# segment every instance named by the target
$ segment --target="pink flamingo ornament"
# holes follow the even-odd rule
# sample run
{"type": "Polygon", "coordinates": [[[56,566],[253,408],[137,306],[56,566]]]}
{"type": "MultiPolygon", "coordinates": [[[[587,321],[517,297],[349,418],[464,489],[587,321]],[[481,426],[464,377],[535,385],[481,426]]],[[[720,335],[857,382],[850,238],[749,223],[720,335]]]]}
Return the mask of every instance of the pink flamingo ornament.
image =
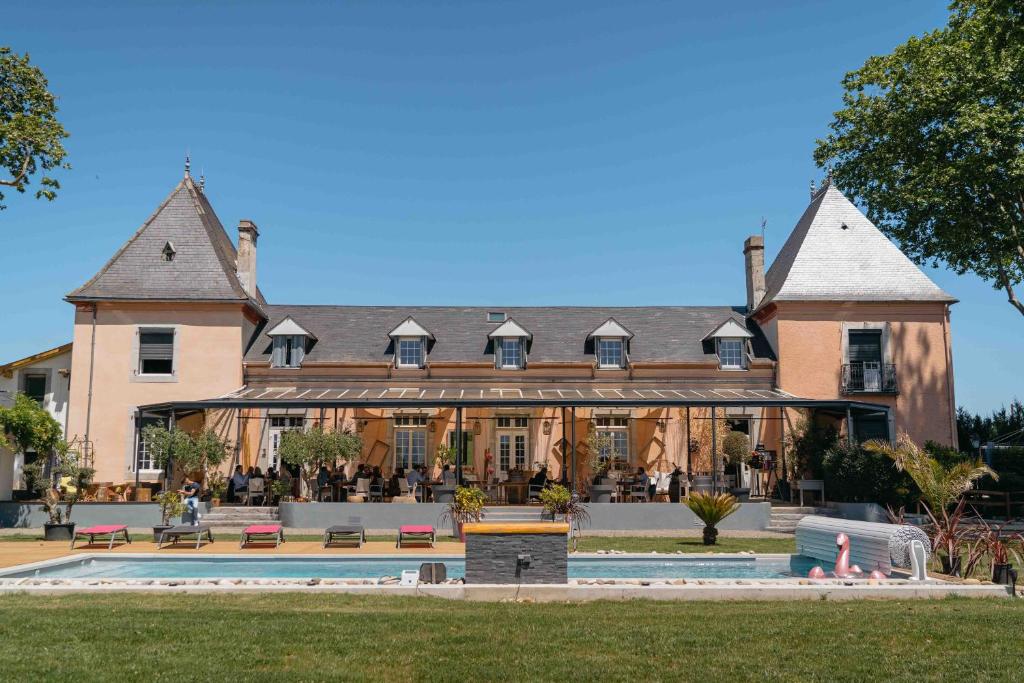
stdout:
{"type": "MultiPolygon", "coordinates": [[[[816,566],[809,571],[808,578],[817,579],[831,577],[843,579],[864,577],[864,573],[858,565],[850,565],[850,539],[844,532],[836,535],[836,544],[839,548],[839,553],[835,563],[835,570],[826,574],[820,566],[816,566]]],[[[870,578],[887,578],[880,571],[876,570],[871,573],[870,578]]]]}

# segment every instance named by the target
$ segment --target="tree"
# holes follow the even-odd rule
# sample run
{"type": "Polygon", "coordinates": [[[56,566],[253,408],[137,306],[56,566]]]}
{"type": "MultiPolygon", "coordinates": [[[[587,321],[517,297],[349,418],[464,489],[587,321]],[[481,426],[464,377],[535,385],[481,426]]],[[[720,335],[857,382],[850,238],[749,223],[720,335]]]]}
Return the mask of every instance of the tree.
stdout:
{"type": "Polygon", "coordinates": [[[0,434],[7,434],[19,452],[33,451],[40,454],[51,452],[61,439],[62,431],[60,424],[37,402],[23,393],[16,394],[14,406],[8,408],[0,406],[0,434]]]}
{"type": "Polygon", "coordinates": [[[301,467],[304,481],[311,491],[319,466],[340,461],[350,462],[359,457],[362,451],[363,440],[358,435],[339,430],[327,431],[318,425],[308,430],[289,430],[282,434],[278,452],[282,462],[301,467]]]}
{"type": "MultiPolygon", "coordinates": [[[[142,438],[146,445],[147,452],[155,464],[162,469],[167,469],[173,460],[177,461],[182,457],[187,464],[192,447],[192,441],[189,433],[176,429],[170,430],[161,425],[149,425],[142,429],[142,438]]],[[[172,473],[167,471],[167,476],[171,477],[172,473]]]]}
{"type": "Polygon", "coordinates": [[[936,266],[942,261],[959,274],[972,272],[1005,292],[1009,302],[1024,316],[1024,305],[1014,288],[1024,280],[1024,77],[1024,8],[1018,0],[954,0],[947,26],[901,44],[891,54],[869,58],[861,68],[844,76],[843,109],[835,113],[830,135],[818,142],[814,157],[819,166],[828,167],[834,183],[866,208],[869,217],[917,263],[936,266]]]}
{"type": "MultiPolygon", "coordinates": [[[[55,96],[49,92],[47,79],[39,68],[31,65],[28,54],[18,56],[8,47],[0,46],[0,188],[10,187],[21,193],[25,192],[32,176],[42,171],[36,198],[54,199],[60,186],[58,181],[45,172],[60,168],[67,169],[71,166],[64,161],[66,153],[61,141],[69,135],[56,117],[57,108],[55,96]]],[[[0,210],[4,209],[4,194],[0,190],[0,210]]]]}
{"type": "Polygon", "coordinates": [[[202,471],[202,480],[206,480],[207,469],[219,467],[228,457],[230,446],[229,442],[221,437],[212,429],[206,428],[197,434],[193,435],[181,432],[185,436],[179,439],[179,446],[174,455],[177,464],[185,472],[202,471]]]}

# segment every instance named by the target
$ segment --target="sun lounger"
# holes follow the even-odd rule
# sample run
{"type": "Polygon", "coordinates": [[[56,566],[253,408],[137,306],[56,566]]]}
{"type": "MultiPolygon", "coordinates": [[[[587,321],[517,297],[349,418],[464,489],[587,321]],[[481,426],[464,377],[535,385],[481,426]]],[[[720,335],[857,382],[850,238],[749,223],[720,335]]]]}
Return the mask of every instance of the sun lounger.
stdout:
{"type": "Polygon", "coordinates": [[[404,525],[399,527],[399,534],[396,547],[401,548],[404,542],[409,542],[428,543],[430,547],[433,547],[435,540],[435,531],[433,527],[428,525],[404,525]]]}
{"type": "Polygon", "coordinates": [[[71,549],[74,550],[76,541],[80,537],[88,537],[88,545],[92,545],[97,536],[105,536],[109,535],[109,541],[108,550],[112,549],[118,534],[122,534],[124,542],[130,544],[131,540],[128,534],[127,526],[123,525],[94,525],[78,531],[74,535],[71,544],[71,549]]]}
{"type": "Polygon", "coordinates": [[[356,547],[360,547],[365,541],[365,530],[363,526],[357,525],[335,525],[326,529],[324,533],[323,543],[323,547],[326,548],[333,543],[340,542],[356,543],[356,547]]]}
{"type": "Polygon", "coordinates": [[[251,525],[245,528],[242,532],[240,542],[240,548],[244,548],[248,544],[252,542],[268,542],[273,541],[276,548],[284,541],[283,527],[279,524],[265,524],[263,525],[251,525]]]}
{"type": "Polygon", "coordinates": [[[182,536],[186,536],[195,535],[196,549],[200,548],[204,533],[210,543],[214,542],[210,525],[200,524],[202,525],[180,525],[171,527],[162,531],[158,540],[158,549],[161,548],[166,539],[171,539],[171,545],[176,545],[182,536]]]}

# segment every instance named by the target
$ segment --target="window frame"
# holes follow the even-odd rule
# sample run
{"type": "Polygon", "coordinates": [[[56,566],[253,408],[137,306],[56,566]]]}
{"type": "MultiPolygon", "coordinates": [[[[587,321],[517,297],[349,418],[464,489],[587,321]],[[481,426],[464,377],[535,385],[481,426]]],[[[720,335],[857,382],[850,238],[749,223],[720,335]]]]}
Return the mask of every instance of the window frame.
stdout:
{"type": "Polygon", "coordinates": [[[267,466],[279,469],[282,464],[279,457],[280,438],[282,434],[288,431],[304,431],[306,427],[306,415],[272,414],[268,416],[267,439],[267,466]],[[276,436],[278,440],[277,444],[273,443],[276,436]],[[280,421],[279,425],[274,423],[280,421]],[[297,420],[298,425],[294,424],[297,420]]]}
{"type": "Polygon", "coordinates": [[[597,364],[599,369],[623,369],[626,365],[626,339],[622,337],[598,337],[595,341],[595,354],[597,358],[597,364]],[[604,362],[604,344],[614,344],[618,346],[618,362],[615,364],[604,362]]]}
{"type": "Polygon", "coordinates": [[[293,369],[301,368],[309,338],[305,335],[274,335],[272,339],[271,368],[293,369]],[[276,364],[275,359],[278,355],[279,348],[283,364],[276,364]]]}
{"type": "MultiPolygon", "coordinates": [[[[610,470],[629,468],[633,461],[632,450],[632,437],[629,416],[614,414],[606,414],[594,416],[594,429],[599,434],[606,434],[613,440],[613,448],[618,449],[616,442],[624,441],[624,453],[613,461],[610,470]]],[[[610,458],[611,453],[606,454],[598,454],[598,458],[604,460],[610,458]]]]}
{"type": "Polygon", "coordinates": [[[428,438],[428,419],[426,415],[416,414],[399,414],[392,417],[392,434],[393,446],[392,469],[403,468],[407,473],[413,466],[422,465],[427,465],[427,454],[429,449],[428,438]],[[422,441],[422,462],[413,462],[414,447],[418,436],[422,441]],[[405,441],[404,445],[399,443],[405,441]]]}
{"type": "Polygon", "coordinates": [[[47,399],[47,395],[50,393],[49,388],[49,377],[47,372],[29,371],[23,374],[21,393],[38,402],[40,406],[45,406],[47,399]],[[41,380],[43,387],[42,394],[37,398],[29,393],[29,380],[41,380]]]}
{"type": "Polygon", "coordinates": [[[517,468],[526,471],[532,470],[532,453],[530,447],[530,441],[529,416],[508,414],[495,416],[495,450],[496,456],[494,461],[495,473],[507,473],[517,468]],[[507,439],[507,462],[503,462],[506,456],[503,452],[503,439],[507,439]],[[521,460],[518,454],[522,451],[521,460]]]}
{"type": "Polygon", "coordinates": [[[523,369],[525,366],[525,347],[524,338],[520,337],[498,337],[496,340],[498,347],[496,350],[497,358],[497,369],[510,370],[523,369]],[[516,362],[511,364],[506,361],[506,355],[505,346],[506,342],[515,344],[516,350],[516,362]]]}
{"type": "Polygon", "coordinates": [[[147,457],[147,462],[150,466],[145,468],[141,467],[142,459],[141,457],[146,450],[143,431],[147,426],[154,425],[160,425],[168,429],[168,421],[166,418],[142,416],[136,428],[137,437],[135,440],[135,447],[130,471],[148,475],[158,474],[164,471],[163,468],[155,467],[155,463],[151,457],[147,457]]]}
{"type": "Polygon", "coordinates": [[[166,325],[155,324],[151,325],[140,325],[136,327],[136,333],[134,337],[133,351],[134,367],[132,374],[133,381],[150,382],[176,382],[178,377],[179,363],[179,334],[178,325],[166,325]],[[172,334],[171,349],[171,371],[167,373],[155,373],[143,372],[143,361],[142,354],[143,346],[142,335],[155,333],[172,334]]]}
{"type": "MultiPolygon", "coordinates": [[[[716,339],[716,354],[719,360],[719,368],[723,370],[729,370],[734,371],[747,369],[747,357],[746,340],[739,337],[722,337],[716,339]],[[723,347],[727,344],[731,345],[735,344],[738,345],[738,364],[727,363],[725,355],[723,353],[723,347]]],[[[729,356],[730,360],[734,357],[730,351],[729,356]]]]}
{"type": "Polygon", "coordinates": [[[424,337],[400,337],[395,340],[395,367],[407,369],[421,369],[425,366],[426,356],[426,345],[424,337]],[[410,363],[406,363],[403,359],[403,345],[409,343],[417,343],[419,348],[418,362],[414,364],[410,363]]]}

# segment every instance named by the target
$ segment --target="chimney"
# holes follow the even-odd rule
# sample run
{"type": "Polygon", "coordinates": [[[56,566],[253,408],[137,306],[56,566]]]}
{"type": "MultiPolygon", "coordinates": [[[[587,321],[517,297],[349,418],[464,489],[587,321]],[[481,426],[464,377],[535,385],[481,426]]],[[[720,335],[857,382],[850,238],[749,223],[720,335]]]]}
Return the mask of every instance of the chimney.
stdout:
{"type": "Polygon", "coordinates": [[[760,304],[766,293],[764,262],[764,236],[755,235],[747,238],[744,243],[744,251],[746,276],[747,310],[749,314],[760,304]]]}
{"type": "Polygon", "coordinates": [[[236,267],[236,273],[243,288],[250,297],[256,298],[257,285],[256,274],[256,251],[259,232],[256,225],[250,220],[244,219],[239,221],[238,230],[238,243],[236,267]]]}

